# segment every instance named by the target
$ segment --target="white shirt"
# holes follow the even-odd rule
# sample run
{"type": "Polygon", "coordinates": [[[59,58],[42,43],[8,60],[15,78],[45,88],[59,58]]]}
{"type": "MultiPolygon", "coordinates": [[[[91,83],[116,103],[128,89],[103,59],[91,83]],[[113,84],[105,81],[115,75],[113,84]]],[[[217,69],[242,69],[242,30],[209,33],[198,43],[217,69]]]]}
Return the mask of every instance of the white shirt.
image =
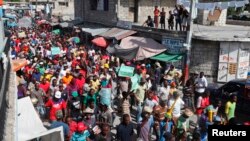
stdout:
{"type": "MultiPolygon", "coordinates": [[[[179,117],[181,114],[181,109],[184,104],[185,104],[183,100],[180,98],[178,98],[173,108],[173,109],[172,113],[174,117],[179,117]]],[[[168,107],[171,108],[171,107],[174,103],[176,101],[172,98],[169,100],[168,107]]]]}
{"type": "Polygon", "coordinates": [[[144,102],[144,106],[147,106],[150,107],[152,110],[154,107],[155,106],[158,104],[152,100],[150,100],[147,98],[144,102]]]}
{"type": "Polygon", "coordinates": [[[170,86],[166,87],[168,88],[164,87],[161,87],[159,91],[159,98],[164,101],[168,100],[169,93],[170,89],[170,86]]]}
{"type": "Polygon", "coordinates": [[[200,93],[204,93],[205,92],[205,87],[207,87],[208,86],[207,79],[203,76],[202,78],[198,77],[200,78],[196,78],[195,83],[197,85],[194,85],[200,87],[204,87],[204,88],[196,88],[195,91],[200,93]]]}

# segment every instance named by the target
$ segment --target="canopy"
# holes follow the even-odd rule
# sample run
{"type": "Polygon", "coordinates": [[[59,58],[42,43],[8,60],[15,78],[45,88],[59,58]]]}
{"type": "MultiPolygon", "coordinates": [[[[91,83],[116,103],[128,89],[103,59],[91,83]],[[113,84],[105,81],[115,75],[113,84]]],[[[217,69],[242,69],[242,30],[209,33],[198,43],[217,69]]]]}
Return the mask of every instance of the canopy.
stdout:
{"type": "Polygon", "coordinates": [[[166,62],[175,62],[181,60],[183,56],[182,54],[177,55],[166,53],[168,52],[163,52],[163,53],[156,55],[150,58],[150,59],[166,62]]]}
{"type": "Polygon", "coordinates": [[[57,30],[53,30],[52,33],[57,35],[60,34],[61,30],[60,32],[60,29],[55,29],[57,30]]]}
{"type": "Polygon", "coordinates": [[[95,36],[99,34],[103,33],[109,30],[109,28],[93,28],[89,27],[91,28],[82,28],[82,31],[88,33],[92,35],[90,36],[95,36]]]}
{"type": "Polygon", "coordinates": [[[32,27],[32,22],[31,18],[26,16],[27,17],[24,17],[20,19],[19,18],[18,25],[20,27],[26,27],[24,28],[32,27]]]}
{"type": "Polygon", "coordinates": [[[68,39],[68,41],[73,42],[77,44],[80,43],[80,38],[78,37],[70,37],[72,38],[68,39]]]}
{"type": "Polygon", "coordinates": [[[92,40],[92,42],[93,44],[100,47],[105,48],[108,46],[108,42],[102,37],[98,37],[92,40]]]}
{"type": "Polygon", "coordinates": [[[64,128],[60,127],[54,129],[48,130],[44,127],[42,122],[39,117],[32,104],[30,97],[24,97],[26,98],[22,98],[17,101],[17,108],[18,113],[17,120],[18,126],[17,124],[18,132],[17,130],[18,140],[20,141],[24,141],[31,140],[37,138],[41,138],[42,141],[46,140],[50,140],[63,141],[64,139],[63,133],[63,129],[64,128]]]}
{"type": "Polygon", "coordinates": [[[69,27],[69,23],[65,22],[58,24],[63,28],[69,27]]]}
{"type": "Polygon", "coordinates": [[[163,45],[150,38],[139,37],[135,37],[132,36],[125,38],[121,41],[120,47],[118,44],[113,47],[108,47],[107,50],[110,53],[114,54],[119,57],[123,59],[130,60],[134,59],[137,60],[142,60],[146,58],[149,58],[156,55],[166,51],[166,47],[163,45]]]}
{"type": "Polygon", "coordinates": [[[18,71],[19,70],[26,65],[27,65],[27,60],[25,59],[16,59],[18,60],[13,60],[12,63],[13,71],[18,71]]]}
{"type": "Polygon", "coordinates": [[[104,37],[107,38],[115,38],[116,40],[120,40],[136,33],[136,31],[130,30],[126,30],[118,28],[113,28],[103,33],[99,34],[99,35],[104,37]]]}

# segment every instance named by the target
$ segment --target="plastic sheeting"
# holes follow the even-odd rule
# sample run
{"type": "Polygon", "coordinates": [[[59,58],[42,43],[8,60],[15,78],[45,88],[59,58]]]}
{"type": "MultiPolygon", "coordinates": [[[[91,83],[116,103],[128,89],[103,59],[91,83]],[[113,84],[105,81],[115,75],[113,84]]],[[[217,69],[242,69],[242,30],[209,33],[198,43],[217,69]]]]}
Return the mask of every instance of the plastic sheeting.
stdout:
{"type": "Polygon", "coordinates": [[[17,105],[17,129],[18,141],[25,141],[37,138],[41,138],[41,141],[64,141],[63,130],[63,128],[61,127],[50,130],[47,130],[43,125],[43,124],[34,108],[31,101],[29,97],[25,97],[18,100],[17,105]]]}

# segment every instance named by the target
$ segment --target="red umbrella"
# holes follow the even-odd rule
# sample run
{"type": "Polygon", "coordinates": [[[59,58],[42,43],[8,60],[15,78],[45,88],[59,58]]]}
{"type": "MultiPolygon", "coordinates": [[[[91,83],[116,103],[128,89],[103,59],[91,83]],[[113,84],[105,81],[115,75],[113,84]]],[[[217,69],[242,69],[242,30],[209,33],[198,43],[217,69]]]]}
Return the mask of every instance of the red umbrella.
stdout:
{"type": "Polygon", "coordinates": [[[110,44],[102,37],[98,37],[94,39],[93,38],[92,42],[94,45],[104,48],[105,48],[110,44]]]}

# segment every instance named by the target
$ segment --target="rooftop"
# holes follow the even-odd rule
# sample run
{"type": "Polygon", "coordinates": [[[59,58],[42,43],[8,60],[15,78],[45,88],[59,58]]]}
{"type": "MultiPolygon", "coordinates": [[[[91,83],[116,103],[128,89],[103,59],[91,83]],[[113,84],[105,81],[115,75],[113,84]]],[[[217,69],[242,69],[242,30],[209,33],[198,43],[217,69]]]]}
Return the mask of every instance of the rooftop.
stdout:
{"type": "Polygon", "coordinates": [[[242,26],[234,25],[216,26],[206,26],[202,25],[194,24],[193,31],[193,38],[202,40],[221,41],[237,41],[246,42],[250,42],[250,26],[242,26]]]}

